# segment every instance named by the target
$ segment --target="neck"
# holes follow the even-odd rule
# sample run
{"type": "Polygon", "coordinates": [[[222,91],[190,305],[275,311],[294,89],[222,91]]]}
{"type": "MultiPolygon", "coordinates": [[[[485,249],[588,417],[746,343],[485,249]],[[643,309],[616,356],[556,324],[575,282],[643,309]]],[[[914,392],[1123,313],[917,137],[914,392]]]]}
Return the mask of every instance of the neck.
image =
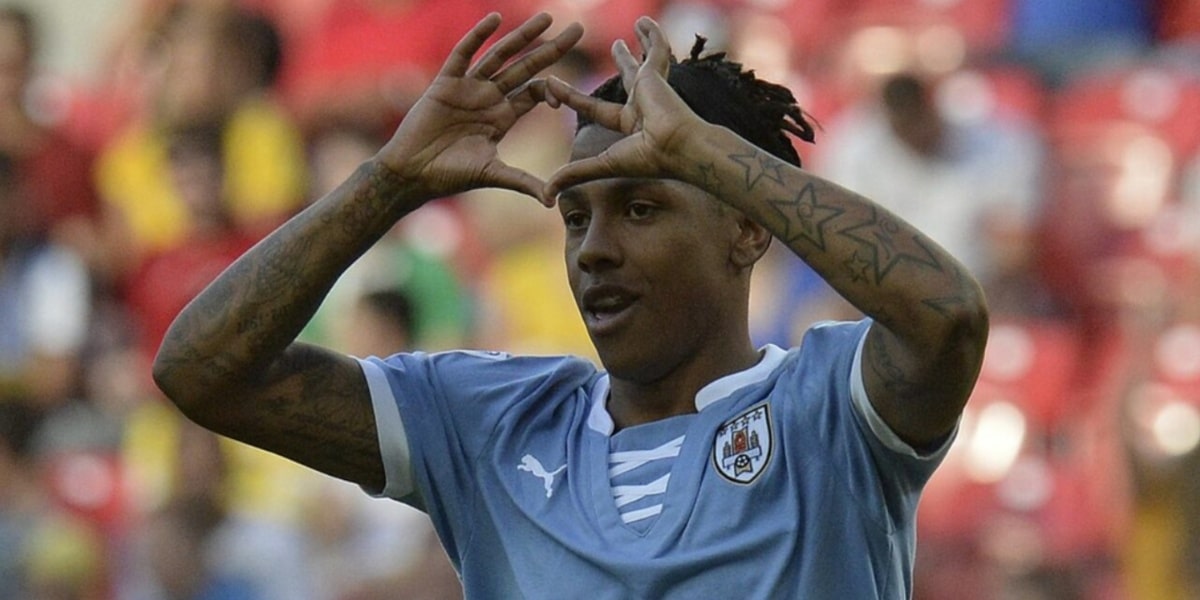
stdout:
{"type": "Polygon", "coordinates": [[[712,356],[698,356],[678,366],[665,376],[653,381],[642,382],[612,377],[610,381],[610,394],[607,407],[617,430],[680,415],[697,412],[695,401],[697,393],[708,384],[722,377],[745,370],[757,364],[761,356],[751,343],[748,334],[742,344],[737,344],[735,349],[712,356]]]}

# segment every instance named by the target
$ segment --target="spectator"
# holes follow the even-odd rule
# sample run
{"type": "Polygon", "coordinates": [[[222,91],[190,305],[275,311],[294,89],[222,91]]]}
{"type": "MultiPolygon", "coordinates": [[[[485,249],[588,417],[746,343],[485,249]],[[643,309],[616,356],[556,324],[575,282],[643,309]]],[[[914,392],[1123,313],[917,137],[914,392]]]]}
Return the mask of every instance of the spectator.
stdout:
{"type": "Polygon", "coordinates": [[[90,311],[90,279],[83,261],[71,250],[50,240],[40,239],[29,225],[31,204],[20,185],[14,162],[0,154],[0,242],[0,396],[17,395],[47,409],[59,403],[69,395],[76,382],[80,350],[86,337],[90,311]]]}
{"type": "Polygon", "coordinates": [[[131,259],[115,268],[122,273],[139,254],[164,250],[187,236],[191,217],[170,180],[167,149],[172,130],[200,121],[220,124],[224,176],[222,182],[231,216],[238,227],[253,234],[264,230],[295,210],[302,200],[305,177],[303,147],[299,131],[269,93],[281,60],[280,40],[268,21],[233,8],[207,8],[203,5],[180,5],[165,26],[163,43],[156,56],[164,69],[148,114],[131,124],[103,149],[97,163],[97,182],[107,209],[115,215],[115,226],[128,231],[128,245],[120,254],[131,259]]]}
{"type": "Polygon", "coordinates": [[[204,123],[176,130],[168,145],[168,173],[174,193],[179,199],[191,230],[181,242],[151,254],[129,279],[126,296],[131,312],[138,321],[143,355],[148,361],[168,325],[193,295],[253,244],[254,239],[237,228],[223,187],[225,156],[220,125],[204,123]]]}
{"type": "MultiPolygon", "coordinates": [[[[303,520],[310,544],[310,558],[322,598],[365,600],[403,597],[408,598],[448,599],[462,597],[461,585],[444,551],[438,542],[428,517],[417,511],[405,508],[398,511],[387,503],[365,497],[356,486],[326,478],[313,481],[312,491],[305,497],[303,520]]],[[[356,356],[386,356],[398,351],[413,349],[411,333],[416,322],[413,303],[405,293],[394,288],[363,292],[346,311],[334,313],[332,345],[356,356]]]]}
{"type": "MultiPolygon", "coordinates": [[[[425,213],[426,225],[419,227],[397,227],[390,232],[384,241],[366,254],[339,280],[304,333],[306,339],[317,342],[332,340],[340,336],[332,329],[331,315],[352,304],[362,295],[376,289],[402,289],[411,302],[413,317],[408,333],[411,346],[431,350],[453,347],[466,338],[471,324],[471,303],[454,263],[458,249],[454,240],[465,238],[460,228],[466,227],[454,206],[442,205],[425,213]]],[[[314,200],[331,191],[360,164],[372,156],[383,139],[371,129],[349,124],[330,124],[314,134],[309,145],[310,189],[314,200]]]]}
{"type": "Polygon", "coordinates": [[[373,126],[390,123],[398,114],[403,114],[440,67],[441,59],[452,47],[454,38],[445,34],[447,25],[480,16],[493,6],[481,0],[345,0],[324,3],[324,11],[311,28],[293,41],[293,50],[283,79],[289,103],[305,124],[317,126],[330,122],[351,122],[373,126]]]}
{"type": "Polygon", "coordinates": [[[245,513],[230,505],[229,495],[232,478],[227,449],[217,438],[194,426],[176,421],[178,436],[173,456],[175,476],[171,492],[162,505],[139,528],[134,549],[135,561],[121,588],[121,596],[137,599],[182,598],[189,600],[300,600],[314,597],[314,587],[303,562],[303,546],[299,531],[290,526],[245,513]]]}
{"type": "Polygon", "coordinates": [[[997,283],[1029,272],[1027,245],[1038,203],[1042,144],[1035,131],[1019,121],[987,120],[950,121],[937,105],[932,86],[917,75],[903,74],[887,78],[880,86],[877,100],[851,110],[830,129],[836,128],[818,158],[818,170],[858,192],[878,199],[881,204],[908,220],[961,260],[992,295],[997,283]]]}
{"type": "Polygon", "coordinates": [[[29,223],[30,233],[38,236],[53,235],[84,252],[93,246],[98,208],[95,192],[90,180],[91,156],[62,132],[50,126],[36,115],[38,99],[31,88],[38,49],[36,23],[32,14],[20,7],[0,6],[0,152],[10,157],[16,180],[30,206],[29,223]]]}

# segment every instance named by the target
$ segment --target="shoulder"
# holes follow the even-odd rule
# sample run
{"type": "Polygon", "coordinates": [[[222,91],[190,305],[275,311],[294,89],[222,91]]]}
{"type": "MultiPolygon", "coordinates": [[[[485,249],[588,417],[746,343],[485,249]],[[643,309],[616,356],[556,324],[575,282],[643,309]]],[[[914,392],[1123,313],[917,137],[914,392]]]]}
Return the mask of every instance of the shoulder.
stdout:
{"type": "Polygon", "coordinates": [[[799,346],[789,352],[799,358],[826,361],[833,361],[839,358],[850,358],[872,324],[870,318],[856,321],[824,321],[816,323],[804,332],[799,346]]]}
{"type": "Polygon", "coordinates": [[[825,406],[829,398],[849,398],[852,391],[852,371],[856,356],[871,324],[869,318],[858,321],[827,321],[818,323],[806,330],[799,345],[788,349],[776,370],[774,395],[790,397],[789,404],[794,404],[800,399],[799,405],[810,407],[825,406]]]}
{"type": "Polygon", "coordinates": [[[515,372],[553,372],[579,370],[596,371],[596,367],[590,362],[583,358],[570,355],[515,355],[501,351],[465,349],[456,349],[436,352],[415,351],[398,353],[385,357],[370,357],[364,360],[378,364],[388,366],[424,365],[439,369],[460,367],[479,368],[494,370],[509,370],[515,372]]]}
{"type": "Polygon", "coordinates": [[[400,353],[385,358],[371,357],[362,361],[368,376],[382,376],[393,383],[400,379],[421,381],[444,392],[477,393],[492,395],[510,393],[518,389],[583,385],[597,374],[597,369],[590,361],[574,356],[532,356],[512,355],[504,352],[473,350],[453,350],[433,353],[420,352],[400,353]]]}

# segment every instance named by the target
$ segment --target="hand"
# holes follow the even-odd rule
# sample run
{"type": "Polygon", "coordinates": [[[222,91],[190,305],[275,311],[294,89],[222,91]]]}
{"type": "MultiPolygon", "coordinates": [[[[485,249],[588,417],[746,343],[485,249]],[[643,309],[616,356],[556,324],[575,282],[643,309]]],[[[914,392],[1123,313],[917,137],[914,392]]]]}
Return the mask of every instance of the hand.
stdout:
{"type": "Polygon", "coordinates": [[[502,38],[472,65],[472,58],[500,25],[501,17],[493,12],[480,21],[459,41],[434,80],[410,110],[392,138],[378,153],[377,158],[404,179],[414,183],[431,199],[482,187],[498,187],[540,198],[545,183],[532,174],[504,163],[498,156],[497,145],[520,118],[542,101],[557,107],[558,99],[547,97],[545,80],[534,78],[536,74],[557,61],[579,41],[584,30],[575,22],[554,38],[528,50],[551,24],[551,17],[544,13],[536,15],[502,38]],[[527,50],[525,55],[510,63],[511,59],[527,50]]]}
{"type": "Polygon", "coordinates": [[[542,200],[551,206],[560,190],[591,180],[613,177],[672,177],[682,149],[688,144],[689,134],[694,133],[703,122],[667,83],[671,51],[665,36],[657,24],[649,17],[642,17],[636,23],[635,30],[646,57],[639,63],[622,40],[614,44],[612,53],[619,70],[622,83],[628,94],[628,101],[623,105],[594,98],[555,78],[549,79],[547,102],[554,105],[551,98],[587,117],[597,124],[627,135],[596,157],[574,161],[558,169],[547,184],[542,200]]]}

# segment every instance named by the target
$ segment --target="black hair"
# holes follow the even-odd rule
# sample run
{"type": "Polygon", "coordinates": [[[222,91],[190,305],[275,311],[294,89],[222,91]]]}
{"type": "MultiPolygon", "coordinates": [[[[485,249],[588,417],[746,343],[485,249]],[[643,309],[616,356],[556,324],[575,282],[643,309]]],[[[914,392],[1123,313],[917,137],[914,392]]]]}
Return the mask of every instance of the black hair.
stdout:
{"type": "Polygon", "coordinates": [[[227,40],[245,54],[239,59],[249,61],[255,73],[257,83],[264,87],[271,87],[277,82],[284,58],[284,53],[282,37],[274,23],[267,17],[256,12],[237,11],[230,15],[225,34],[231,39],[227,40]]]}
{"type": "Polygon", "coordinates": [[[223,123],[219,120],[213,119],[199,119],[183,123],[169,131],[167,137],[167,156],[170,161],[192,158],[198,156],[215,159],[219,162],[223,161],[224,151],[223,133],[224,129],[223,123]]]}
{"type": "Polygon", "coordinates": [[[0,22],[7,22],[16,26],[17,32],[21,39],[20,43],[25,53],[25,61],[32,61],[38,49],[39,34],[34,15],[27,9],[12,5],[0,6],[0,22]]]}
{"type": "Polygon", "coordinates": [[[928,86],[916,76],[908,73],[903,73],[888,78],[881,87],[880,95],[884,104],[891,112],[899,114],[913,114],[927,110],[930,102],[928,86]]]}
{"type": "MultiPolygon", "coordinates": [[[[731,60],[722,52],[700,56],[708,39],[698,35],[688,58],[678,62],[672,57],[667,79],[669,84],[698,116],[710,123],[727,127],[776,157],[799,167],[801,160],[792,143],[789,133],[809,143],[815,142],[815,133],[810,116],[800,107],[791,91],[782,85],[759,79],[752,70],[745,70],[742,64],[731,60]]],[[[591,93],[593,97],[623,104],[629,97],[618,74],[607,80],[591,93]]],[[[576,130],[592,124],[590,120],[580,114],[576,130]]]]}
{"type": "Polygon", "coordinates": [[[163,20],[160,43],[165,41],[169,44],[175,35],[172,30],[188,22],[198,20],[205,29],[204,34],[214,36],[222,52],[236,68],[244,69],[251,74],[254,84],[261,87],[271,87],[277,83],[285,60],[284,40],[279,29],[271,19],[258,11],[233,6],[213,12],[184,3],[176,3],[171,7],[163,20]]]}
{"type": "Polygon", "coordinates": [[[382,288],[365,293],[361,298],[361,302],[379,315],[386,319],[390,325],[402,331],[411,339],[414,335],[415,325],[415,309],[409,295],[399,288],[382,288]]]}

